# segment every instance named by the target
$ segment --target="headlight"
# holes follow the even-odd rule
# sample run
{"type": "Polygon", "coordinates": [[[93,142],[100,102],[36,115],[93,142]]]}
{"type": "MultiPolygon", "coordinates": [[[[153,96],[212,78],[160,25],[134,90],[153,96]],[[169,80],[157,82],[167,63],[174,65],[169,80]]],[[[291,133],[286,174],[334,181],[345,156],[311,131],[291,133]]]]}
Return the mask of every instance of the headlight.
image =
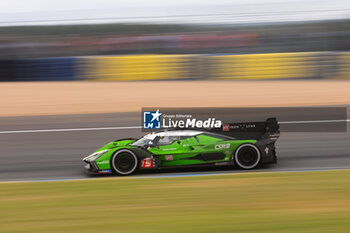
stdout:
{"type": "Polygon", "coordinates": [[[110,150],[106,149],[105,150],[99,151],[92,154],[84,158],[83,160],[90,161],[94,161],[96,160],[104,154],[108,152],[110,150]]]}

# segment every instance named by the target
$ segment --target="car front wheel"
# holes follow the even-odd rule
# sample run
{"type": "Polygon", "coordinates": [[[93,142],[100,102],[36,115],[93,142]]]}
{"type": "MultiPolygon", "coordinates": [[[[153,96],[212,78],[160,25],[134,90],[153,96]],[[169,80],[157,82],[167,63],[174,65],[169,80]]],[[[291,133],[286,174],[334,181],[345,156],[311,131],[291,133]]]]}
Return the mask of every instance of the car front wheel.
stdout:
{"type": "Polygon", "coordinates": [[[134,152],[131,151],[126,149],[121,149],[123,150],[118,150],[112,157],[111,161],[111,165],[113,172],[119,175],[129,175],[135,172],[137,168],[138,164],[138,160],[137,157],[134,152]]]}

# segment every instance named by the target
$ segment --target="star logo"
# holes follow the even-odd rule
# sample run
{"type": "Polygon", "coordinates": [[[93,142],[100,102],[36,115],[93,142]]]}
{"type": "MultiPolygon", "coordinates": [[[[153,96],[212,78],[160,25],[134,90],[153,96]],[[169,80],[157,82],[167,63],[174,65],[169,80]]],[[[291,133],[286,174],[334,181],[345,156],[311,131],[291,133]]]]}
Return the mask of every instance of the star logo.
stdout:
{"type": "Polygon", "coordinates": [[[151,121],[152,122],[155,120],[159,121],[159,117],[160,117],[162,113],[159,112],[159,108],[155,113],[151,113],[151,114],[153,117],[151,121]]]}
{"type": "Polygon", "coordinates": [[[158,110],[156,111],[144,111],[143,114],[143,128],[146,129],[160,129],[161,127],[161,117],[162,113],[158,110]]]}

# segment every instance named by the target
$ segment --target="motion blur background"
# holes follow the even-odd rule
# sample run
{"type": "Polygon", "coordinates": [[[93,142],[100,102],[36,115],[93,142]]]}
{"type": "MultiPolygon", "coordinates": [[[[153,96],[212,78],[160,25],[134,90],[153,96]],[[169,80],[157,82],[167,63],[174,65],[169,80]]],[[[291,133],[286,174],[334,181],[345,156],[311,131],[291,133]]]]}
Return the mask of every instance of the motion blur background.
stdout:
{"type": "MultiPolygon", "coordinates": [[[[350,81],[350,71],[350,0],[178,0],[174,1],[156,0],[25,0],[21,1],[1,1],[0,11],[0,232],[66,232],[190,232],[306,232],[350,232],[350,142],[350,134],[346,132],[282,132],[276,146],[279,163],[246,172],[231,167],[147,172],[129,178],[115,177],[92,178],[84,175],[82,158],[92,153],[109,141],[127,137],[139,137],[145,134],[139,128],[141,107],[236,107],[329,106],[329,114],[313,113],[322,120],[332,120],[332,106],[345,106],[350,113],[350,81]],[[163,82],[147,80],[168,80],[163,82]]],[[[234,119],[254,119],[260,115],[251,112],[245,115],[237,114],[234,119]]],[[[297,119],[277,119],[283,124],[297,119]]],[[[289,108],[288,118],[297,113],[289,108]]],[[[326,128],[325,124],[314,123],[319,127],[326,128]]]]}
{"type": "Polygon", "coordinates": [[[346,0],[324,1],[267,0],[243,1],[186,1],[166,2],[157,0],[128,3],[128,1],[69,1],[49,2],[42,0],[24,2],[21,6],[7,2],[0,10],[0,81],[67,80],[159,80],[192,79],[340,79],[350,78],[350,2],[346,0]]]}

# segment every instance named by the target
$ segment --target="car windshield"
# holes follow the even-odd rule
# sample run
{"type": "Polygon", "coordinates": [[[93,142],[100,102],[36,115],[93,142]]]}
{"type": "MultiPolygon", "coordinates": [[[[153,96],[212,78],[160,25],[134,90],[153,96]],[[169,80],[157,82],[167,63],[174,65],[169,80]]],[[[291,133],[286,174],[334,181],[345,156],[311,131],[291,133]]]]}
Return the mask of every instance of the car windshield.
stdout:
{"type": "Polygon", "coordinates": [[[139,139],[131,144],[133,146],[142,146],[150,145],[151,140],[157,146],[165,145],[169,145],[176,141],[201,134],[203,133],[199,131],[183,130],[185,131],[180,130],[182,131],[174,131],[156,132],[150,133],[139,139]]]}
{"type": "Polygon", "coordinates": [[[156,135],[153,133],[149,133],[151,134],[148,134],[141,138],[131,144],[133,146],[143,146],[148,145],[150,141],[152,141],[155,137],[156,135]]]}

